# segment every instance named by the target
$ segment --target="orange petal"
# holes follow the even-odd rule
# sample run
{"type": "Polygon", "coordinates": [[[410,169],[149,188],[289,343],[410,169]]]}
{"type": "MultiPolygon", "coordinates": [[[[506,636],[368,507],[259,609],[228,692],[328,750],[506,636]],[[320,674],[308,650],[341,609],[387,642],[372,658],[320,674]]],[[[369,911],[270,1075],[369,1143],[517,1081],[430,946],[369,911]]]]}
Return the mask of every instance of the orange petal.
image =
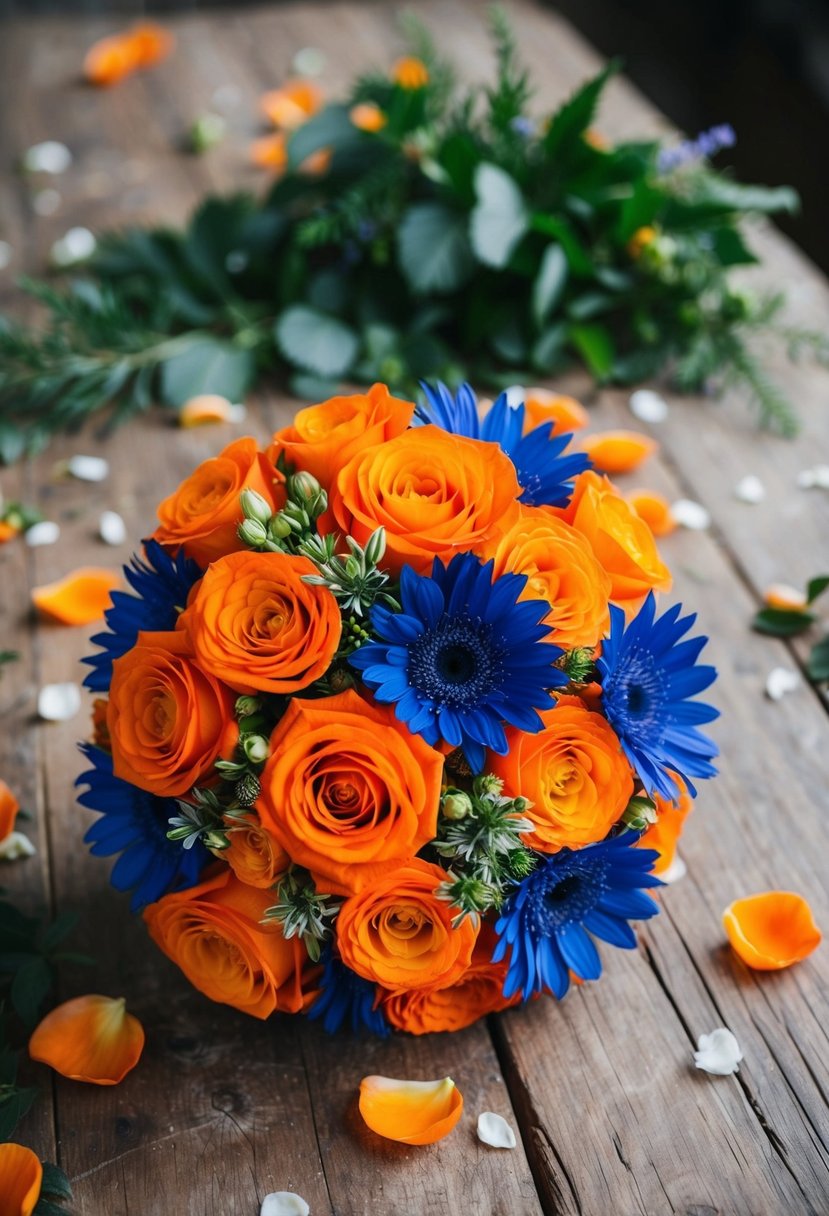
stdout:
{"type": "Polygon", "coordinates": [[[392,74],[393,81],[402,88],[408,90],[415,90],[425,87],[429,81],[429,72],[425,62],[415,57],[405,57],[398,60],[393,67],[392,74]]]}
{"type": "Polygon", "coordinates": [[[322,107],[323,95],[321,89],[310,80],[299,79],[289,82],[283,87],[266,92],[260,99],[260,109],[276,127],[285,130],[293,130],[302,125],[322,107]]]}
{"type": "Polygon", "coordinates": [[[360,1084],[359,1110],[368,1127],[381,1136],[408,1144],[421,1145],[433,1143],[445,1137],[459,1121],[463,1108],[463,1098],[450,1077],[432,1081],[405,1081],[374,1075],[363,1079],[360,1084]]]}
{"type": "Polygon", "coordinates": [[[143,69],[153,67],[167,57],[174,48],[175,40],[173,34],[155,22],[144,22],[135,26],[128,33],[137,62],[137,66],[143,69]]]}
{"type": "Polygon", "coordinates": [[[659,493],[645,489],[637,489],[626,496],[629,503],[640,517],[648,524],[654,536],[662,536],[673,532],[677,526],[671,511],[671,506],[667,499],[659,493]]]}
{"type": "Polygon", "coordinates": [[[386,116],[379,106],[371,102],[365,102],[354,105],[349,112],[350,121],[359,129],[371,133],[379,132],[386,126],[387,120],[386,116]]]}
{"type": "Polygon", "coordinates": [[[178,416],[179,426],[189,428],[206,424],[226,422],[231,420],[233,416],[233,407],[231,402],[226,398],[216,394],[203,394],[191,398],[186,401],[179,412],[178,416]]]}
{"type": "Polygon", "coordinates": [[[43,616],[65,625],[86,625],[100,620],[111,603],[111,592],[121,586],[121,578],[111,570],[95,567],[85,567],[78,569],[53,583],[33,588],[31,593],[34,605],[43,616]]]}
{"type": "Polygon", "coordinates": [[[19,802],[12,791],[4,780],[0,777],[0,841],[5,840],[13,830],[16,816],[19,810],[19,802]]]}
{"type": "Polygon", "coordinates": [[[624,430],[608,431],[585,437],[581,442],[581,447],[589,456],[597,470],[611,475],[625,473],[638,467],[643,460],[658,449],[658,442],[643,434],[624,430]]]}
{"type": "Polygon", "coordinates": [[[326,173],[330,165],[332,157],[332,150],[329,148],[321,148],[308,156],[298,167],[298,172],[308,176],[321,176],[326,173]]]}
{"type": "Polygon", "coordinates": [[[20,529],[16,527],[12,524],[4,520],[0,520],[0,545],[8,541],[19,535],[20,529]]]}
{"type": "Polygon", "coordinates": [[[657,795],[654,799],[657,817],[656,822],[649,826],[640,838],[639,846],[649,849],[654,849],[659,853],[659,857],[653,868],[653,872],[658,875],[665,873],[670,867],[675,859],[677,842],[683,830],[687,816],[693,808],[693,800],[690,796],[683,780],[675,773],[670,773],[681,789],[676,801],[670,801],[657,795]]]}
{"type": "Polygon", "coordinates": [[[87,995],[68,1001],[54,1009],[40,1022],[29,1042],[30,1058],[46,1064],[70,1079],[103,1085],[117,1084],[137,1064],[143,1049],[145,1037],[141,1023],[126,1011],[124,998],[115,999],[99,995],[87,995]]]}
{"type": "Polygon", "coordinates": [[[103,87],[108,87],[117,83],[139,68],[140,46],[126,33],[119,33],[100,39],[89,49],[84,60],[83,68],[84,76],[90,83],[103,87]]]}
{"type": "Polygon", "coordinates": [[[43,1170],[41,1163],[35,1153],[30,1149],[15,1143],[1,1143],[0,1148],[0,1216],[31,1216],[40,1196],[43,1170]]]}
{"type": "Polygon", "coordinates": [[[255,166],[277,173],[283,172],[287,165],[287,145],[285,135],[282,131],[255,139],[250,146],[250,159],[255,166]]]}
{"type": "Polygon", "coordinates": [[[796,612],[803,611],[807,608],[807,598],[805,592],[785,584],[771,584],[764,593],[764,601],[767,607],[779,610],[796,612]]]}
{"type": "Polygon", "coordinates": [[[814,921],[811,909],[805,899],[797,893],[782,891],[771,891],[753,895],[735,901],[727,907],[723,915],[723,923],[731,945],[742,960],[750,967],[761,970],[774,970],[781,969],[805,958],[819,945],[822,935],[814,921]]]}
{"type": "Polygon", "coordinates": [[[589,423],[589,415],[582,405],[572,397],[556,394],[541,388],[531,388],[526,391],[525,402],[525,430],[530,430],[548,421],[553,423],[553,435],[568,433],[585,428],[589,423]]]}

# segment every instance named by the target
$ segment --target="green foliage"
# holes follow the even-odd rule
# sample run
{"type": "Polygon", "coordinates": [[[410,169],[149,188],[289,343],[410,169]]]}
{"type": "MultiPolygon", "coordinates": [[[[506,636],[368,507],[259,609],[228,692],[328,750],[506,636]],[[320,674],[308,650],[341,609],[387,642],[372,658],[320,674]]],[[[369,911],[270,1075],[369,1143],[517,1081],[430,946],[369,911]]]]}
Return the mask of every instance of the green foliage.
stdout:
{"type": "Polygon", "coordinates": [[[63,285],[26,282],[46,318],[37,331],[0,319],[0,461],[41,449],[56,431],[73,429],[97,413],[111,426],[159,401],[174,408],[199,391],[240,398],[259,376],[280,370],[296,393],[322,399],[341,383],[383,379],[397,392],[412,394],[419,378],[472,379],[496,386],[580,362],[601,382],[629,383],[668,371],[682,390],[711,392],[733,382],[742,385],[759,407],[760,421],[790,435],[797,425],[790,406],[754,352],[776,335],[794,356],[807,352],[829,363],[828,337],[780,324],[781,297],[755,297],[730,285],[730,270],[756,261],[740,224],[745,215],[793,210],[798,204],[793,190],[739,184],[702,161],[662,174],[654,140],[599,146],[590,132],[615,63],[584,84],[552,115],[531,113],[532,89],[503,10],[490,14],[495,63],[491,79],[476,89],[458,88],[429,31],[413,16],[403,21],[412,52],[426,64],[430,79],[424,88],[405,89],[383,71],[360,77],[346,102],[333,102],[292,134],[286,173],[260,202],[246,195],[206,198],[183,231],[139,228],[100,238],[95,257],[63,285]],[[369,100],[383,110],[387,124],[376,134],[358,130],[350,120],[350,104],[369,100]],[[299,170],[309,156],[325,147],[332,152],[328,171],[314,176],[299,170]]]}
{"type": "MultiPolygon", "coordinates": [[[[807,607],[786,609],[763,608],[755,616],[751,625],[756,631],[781,638],[790,638],[805,632],[816,622],[817,616],[808,610],[829,586],[829,573],[812,577],[807,584],[805,595],[807,607]]],[[[817,683],[829,680],[829,634],[812,646],[806,666],[810,678],[817,683]]]]}

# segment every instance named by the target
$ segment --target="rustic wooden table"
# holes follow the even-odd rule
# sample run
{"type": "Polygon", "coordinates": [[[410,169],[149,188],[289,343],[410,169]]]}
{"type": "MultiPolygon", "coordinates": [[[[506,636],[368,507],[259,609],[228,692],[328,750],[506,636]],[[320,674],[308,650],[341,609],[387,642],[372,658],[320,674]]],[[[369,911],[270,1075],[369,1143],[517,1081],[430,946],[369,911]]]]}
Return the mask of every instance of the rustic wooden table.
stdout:
{"type": "MultiPolygon", "coordinates": [[[[801,891],[829,927],[826,838],[828,725],[826,705],[807,683],[777,704],[763,697],[766,674],[775,664],[798,665],[805,650],[755,635],[748,627],[763,588],[774,579],[802,583],[829,562],[829,495],[796,487],[797,470],[829,457],[828,374],[783,363],[776,369],[804,419],[801,437],[792,443],[758,433],[743,403],[674,400],[645,480],[671,496],[698,499],[713,513],[712,531],[678,533],[663,542],[681,597],[698,606],[720,673],[722,776],[703,791],[681,846],[689,875],[662,895],[664,913],[641,930],[638,952],[613,952],[601,983],[494,1018],[460,1034],[357,1043],[296,1018],[260,1023],[203,1000],[153,947],[81,840],[92,817],[76,805],[72,783],[81,766],[75,744],[84,720],[45,726],[34,721],[35,692],[42,682],[79,679],[86,631],[32,624],[27,590],[82,564],[116,564],[153,525],[154,505],[179,479],[240,429],[177,431],[158,416],[134,423],[103,444],[88,435],[58,444],[39,460],[2,473],[4,495],[36,502],[64,529],[59,546],[36,549],[10,543],[0,552],[0,614],[3,642],[22,651],[0,685],[0,770],[35,812],[36,857],[3,869],[2,883],[26,903],[81,910],[81,937],[98,962],[93,974],[74,974],[61,996],[89,990],[125,995],[148,1032],[142,1064],[117,1088],[94,1088],[35,1073],[45,1092],[19,1131],[19,1138],[67,1170],[84,1216],[255,1216],[266,1192],[292,1188],[307,1198],[313,1214],[405,1216],[422,1213],[749,1216],[829,1212],[829,949],[785,973],[747,971],[725,944],[720,912],[735,896],[775,887],[801,891]],[[359,1077],[372,1072],[409,1077],[454,1076],[465,1096],[468,1116],[446,1142],[420,1150],[382,1141],[363,1130],[354,1107],[359,1077]],[[693,1070],[691,1053],[698,1035],[720,1025],[733,1029],[746,1056],[737,1076],[717,1079],[693,1070]],[[111,477],[99,486],[53,482],[52,462],[76,451],[102,451],[112,463],[111,477]],[[499,1154],[477,1143],[473,1116],[485,1108],[501,1112],[520,1133],[517,1151],[499,1154]],[[103,508],[121,511],[131,540],[121,551],[104,550],[94,535],[103,508]],[[734,484],[748,472],[763,479],[768,499],[753,508],[735,500],[734,484]]],[[[296,50],[311,44],[327,54],[326,88],[336,96],[357,69],[387,65],[400,50],[392,4],[306,2],[177,18],[178,50],[163,67],[107,93],[84,88],[78,78],[83,50],[111,25],[93,18],[23,22],[0,35],[0,124],[4,165],[36,140],[63,139],[75,162],[55,183],[62,200],[56,215],[36,219],[21,181],[7,172],[0,186],[0,232],[15,254],[1,281],[8,304],[13,272],[40,266],[51,242],[74,223],[96,228],[152,219],[178,222],[206,189],[258,188],[260,179],[245,161],[260,92],[285,78],[296,50]],[[183,131],[225,85],[236,99],[225,144],[200,159],[176,150],[183,131]]],[[[509,5],[521,51],[539,84],[538,107],[558,102],[598,64],[595,54],[555,15],[526,1],[509,5]]],[[[416,7],[469,78],[485,78],[492,66],[481,6],[472,0],[427,0],[416,7]]],[[[761,229],[765,280],[787,288],[793,315],[829,332],[829,295],[825,282],[790,244],[761,229]]],[[[664,130],[665,123],[622,79],[611,85],[598,127],[611,138],[664,130]]],[[[289,416],[296,403],[272,397],[255,404],[244,427],[264,436],[289,416]]],[[[590,396],[598,425],[629,422],[624,393],[606,391],[590,396]]]]}

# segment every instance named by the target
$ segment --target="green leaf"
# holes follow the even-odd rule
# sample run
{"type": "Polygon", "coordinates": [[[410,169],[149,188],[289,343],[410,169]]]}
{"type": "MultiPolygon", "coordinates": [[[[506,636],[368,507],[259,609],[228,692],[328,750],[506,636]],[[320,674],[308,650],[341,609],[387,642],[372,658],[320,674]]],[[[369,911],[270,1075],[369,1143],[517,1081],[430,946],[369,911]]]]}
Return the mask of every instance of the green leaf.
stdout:
{"type": "Polygon", "coordinates": [[[638,229],[653,222],[665,200],[665,193],[649,184],[644,180],[636,181],[630,195],[622,204],[621,211],[614,235],[620,244],[625,245],[638,229]]]}
{"type": "Polygon", "coordinates": [[[829,575],[820,575],[811,579],[807,585],[806,591],[807,601],[810,604],[816,600],[829,585],[829,575]]]}
{"type": "Polygon", "coordinates": [[[742,184],[720,174],[706,173],[696,182],[690,200],[695,204],[713,204],[730,211],[763,213],[768,214],[784,211],[794,213],[799,210],[800,202],[797,192],[789,187],[768,187],[742,184]]]}
{"type": "Polygon", "coordinates": [[[278,317],[274,327],[275,339],[282,354],[292,364],[322,378],[343,376],[351,367],[359,351],[359,338],[353,330],[342,322],[306,305],[295,305],[288,308],[278,317]]]}
{"type": "Polygon", "coordinates": [[[813,646],[807,664],[807,669],[810,677],[813,681],[820,682],[829,680],[829,636],[813,646]]]}
{"type": "Polygon", "coordinates": [[[558,322],[547,328],[540,336],[533,347],[530,357],[533,367],[539,371],[547,373],[553,370],[560,362],[567,337],[567,328],[564,323],[558,322]]]}
{"type": "Polygon", "coordinates": [[[581,137],[593,121],[601,94],[610,76],[616,71],[618,66],[615,62],[611,62],[596,76],[575,92],[561,107],[553,117],[543,141],[544,148],[550,159],[566,154],[581,137]]]}
{"type": "Polygon", "coordinates": [[[747,246],[741,234],[737,229],[727,226],[719,226],[712,233],[714,251],[721,265],[728,267],[732,266],[757,264],[759,261],[747,246]]]}
{"type": "Polygon", "coordinates": [[[569,339],[579,352],[593,375],[600,381],[606,379],[610,373],[614,362],[614,348],[610,334],[606,328],[600,325],[583,324],[570,326],[569,339]]]}
{"type": "Polygon", "coordinates": [[[40,1091],[35,1087],[26,1087],[13,1090],[4,1100],[0,1101],[0,1142],[10,1139],[19,1121],[29,1110],[40,1091]]]}
{"type": "Polygon", "coordinates": [[[514,249],[528,228],[528,215],[520,188],[511,176],[497,166],[489,163],[482,163],[477,168],[474,182],[477,202],[470,215],[470,235],[473,249],[479,261],[485,265],[500,269],[506,266],[514,249]]]}
{"type": "Polygon", "coordinates": [[[365,141],[365,134],[355,127],[349,116],[349,108],[342,105],[329,105],[297,129],[290,138],[288,145],[288,168],[295,170],[313,153],[323,148],[331,148],[335,153],[344,149],[355,146],[365,141]]]}
{"type": "Polygon", "coordinates": [[[61,941],[72,932],[78,921],[78,914],[72,911],[60,914],[47,928],[43,934],[41,941],[41,948],[46,955],[50,954],[61,941]]]}
{"type": "Polygon", "coordinates": [[[537,212],[532,218],[533,229],[552,237],[560,243],[565,253],[571,273],[583,277],[592,277],[594,272],[593,264],[589,253],[577,236],[570,222],[562,217],[537,212]]]}
{"type": "Polygon", "coordinates": [[[47,961],[39,956],[22,965],[14,976],[10,993],[12,1004],[26,1027],[32,1026],[37,1022],[42,1004],[52,984],[52,972],[47,961]]]}
{"type": "Polygon", "coordinates": [[[237,402],[244,397],[252,382],[255,372],[255,361],[251,351],[242,349],[226,341],[208,337],[197,337],[180,352],[161,364],[161,395],[167,404],[179,408],[191,397],[206,393],[220,395],[237,402]]]}
{"type": "Polygon", "coordinates": [[[72,1200],[72,1190],[67,1175],[55,1164],[48,1162],[43,1162],[43,1172],[41,1193],[54,1198],[72,1200]]]}
{"type": "Polygon", "coordinates": [[[533,288],[532,300],[533,314],[537,325],[541,327],[562,296],[568,276],[568,264],[566,254],[560,244],[551,244],[545,250],[533,288]]]}
{"type": "Polygon", "coordinates": [[[456,290],[467,281],[474,267],[474,261],[466,229],[466,219],[463,214],[440,203],[419,203],[409,208],[403,216],[398,232],[398,257],[401,268],[413,292],[417,294],[441,294],[456,290]]]}
{"type": "Polygon", "coordinates": [[[805,631],[815,620],[814,615],[805,611],[764,608],[755,615],[751,626],[758,632],[782,638],[795,636],[805,631]]]}

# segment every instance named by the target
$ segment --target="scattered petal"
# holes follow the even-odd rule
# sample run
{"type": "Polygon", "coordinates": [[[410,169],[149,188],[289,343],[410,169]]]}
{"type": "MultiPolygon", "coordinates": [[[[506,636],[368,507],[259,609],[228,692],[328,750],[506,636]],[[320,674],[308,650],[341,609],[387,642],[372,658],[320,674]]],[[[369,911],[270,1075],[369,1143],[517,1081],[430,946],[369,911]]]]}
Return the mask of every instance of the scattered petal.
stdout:
{"type": "Polygon", "coordinates": [[[260,99],[260,109],[276,128],[287,131],[293,130],[302,125],[320,109],[323,104],[323,94],[318,85],[306,79],[291,80],[283,86],[266,92],[260,99]]]}
{"type": "Polygon", "coordinates": [[[54,266],[63,268],[72,266],[86,260],[94,253],[97,243],[95,238],[91,231],[84,227],[73,227],[66,232],[63,237],[54,242],[51,252],[51,261],[54,266]]]}
{"type": "Polygon", "coordinates": [[[22,833],[16,830],[10,832],[8,836],[0,842],[0,860],[11,861],[35,855],[37,851],[30,839],[22,833]]]}
{"type": "Polygon", "coordinates": [[[260,1216],[309,1216],[310,1209],[308,1203],[300,1196],[293,1192],[288,1191],[272,1192],[265,1197],[261,1207],[260,1216]]]}
{"type": "Polygon", "coordinates": [[[66,463],[65,467],[68,474],[77,480],[89,482],[102,482],[109,476],[109,462],[103,457],[78,454],[70,458],[66,463]]]}
{"type": "Polygon", "coordinates": [[[103,1085],[117,1084],[137,1064],[142,1052],[145,1038],[143,1028],[137,1018],[127,1013],[124,998],[115,999],[100,995],[86,995],[68,1001],[55,1008],[40,1022],[29,1042],[29,1053],[32,1059],[44,1063],[70,1079],[103,1085]]]}
{"type": "Polygon", "coordinates": [[[51,140],[47,140],[32,146],[24,154],[22,164],[24,169],[28,172],[37,172],[55,175],[63,173],[70,167],[73,158],[69,148],[63,143],[51,140]]]}
{"type": "Polygon", "coordinates": [[[123,518],[116,511],[109,510],[102,512],[99,521],[99,536],[106,543],[113,546],[117,546],[125,543],[127,532],[123,518]]]}
{"type": "Polygon", "coordinates": [[[696,1067],[713,1075],[727,1076],[739,1071],[739,1063],[744,1057],[735,1037],[731,1031],[725,1028],[717,1028],[710,1033],[700,1035],[697,1044],[698,1051],[694,1052],[694,1060],[696,1067]]]}
{"type": "Polygon", "coordinates": [[[661,536],[669,534],[676,529],[677,524],[672,512],[671,506],[667,499],[659,493],[645,489],[637,489],[627,495],[627,500],[636,512],[649,526],[654,536],[661,536]]]}
{"type": "Polygon", "coordinates": [[[175,44],[174,36],[155,22],[142,22],[125,31],[106,36],[94,43],[85,56],[83,67],[85,77],[90,83],[102,87],[112,86],[137,70],[153,67],[169,55],[175,44]]]}
{"type": "Polygon", "coordinates": [[[802,470],[797,476],[797,484],[802,488],[814,488],[829,489],[829,465],[821,464],[808,469],[802,470]]]}
{"type": "Polygon", "coordinates": [[[279,131],[260,137],[251,143],[249,151],[250,160],[256,166],[278,174],[282,172],[287,166],[287,143],[284,131],[279,131]]]}
{"type": "Polygon", "coordinates": [[[14,523],[7,520],[0,520],[0,544],[4,544],[18,536],[20,533],[20,528],[14,523]]]}
{"type": "Polygon", "coordinates": [[[585,408],[574,398],[557,394],[541,388],[533,387],[527,389],[524,400],[525,408],[525,429],[531,430],[545,422],[553,422],[552,436],[558,435],[583,429],[589,425],[589,416],[585,408]]]}
{"type": "Polygon", "coordinates": [[[765,689],[766,694],[772,701],[778,701],[786,694],[793,691],[799,686],[801,679],[798,672],[789,668],[779,666],[772,669],[767,678],[765,689]]]}
{"type": "Polygon", "coordinates": [[[747,475],[741,479],[735,487],[734,494],[737,499],[751,505],[757,505],[766,498],[766,490],[760,479],[754,475],[747,475]]]}
{"type": "Polygon", "coordinates": [[[20,808],[18,799],[5,781],[0,777],[0,841],[5,840],[13,830],[16,816],[20,808]]]}
{"type": "Polygon", "coordinates": [[[233,404],[226,398],[216,394],[202,394],[188,399],[182,406],[178,415],[179,425],[184,428],[190,428],[202,425],[232,421],[233,414],[233,404]]]}
{"type": "Polygon", "coordinates": [[[31,547],[38,547],[51,545],[56,543],[60,536],[60,528],[58,524],[52,521],[43,521],[36,523],[26,530],[25,535],[26,544],[31,547]]]}
{"type": "Polygon", "coordinates": [[[671,514],[675,522],[680,526],[690,530],[707,530],[711,525],[711,517],[706,508],[699,503],[689,499],[681,499],[674,502],[671,507],[671,514]]]}
{"type": "Polygon", "coordinates": [[[380,1135],[393,1140],[416,1145],[430,1144],[446,1136],[459,1121],[463,1107],[463,1100],[452,1079],[448,1077],[433,1081],[405,1081],[374,1075],[363,1079],[360,1084],[359,1110],[369,1129],[380,1135]]]}
{"type": "Polygon", "coordinates": [[[821,941],[822,935],[814,920],[810,906],[802,896],[793,892],[781,891],[770,891],[742,898],[731,903],[723,912],[723,923],[729,940],[736,953],[750,967],[760,970],[779,970],[805,958],[814,951],[821,941]]]}
{"type": "Polygon", "coordinates": [[[516,1138],[512,1129],[503,1117],[495,1113],[487,1111],[479,1115],[477,1125],[477,1134],[480,1141],[494,1148],[501,1148],[512,1149],[516,1147],[516,1138]]]}
{"type": "Polygon", "coordinates": [[[587,453],[595,467],[601,472],[612,475],[626,473],[638,467],[644,460],[658,449],[658,443],[647,435],[625,430],[612,430],[585,437],[581,442],[581,448],[587,453]]]}
{"type": "Polygon", "coordinates": [[[50,684],[42,687],[38,695],[38,715],[42,720],[58,722],[70,720],[81,710],[81,695],[79,685],[69,682],[56,684],[50,684]]]}
{"type": "Polygon", "coordinates": [[[296,73],[302,76],[321,76],[327,65],[327,57],[323,51],[314,47],[306,47],[299,50],[295,55],[293,61],[293,68],[296,73]]]}
{"type": "Polygon", "coordinates": [[[659,877],[663,883],[670,885],[676,883],[686,876],[687,872],[687,866],[683,859],[676,853],[667,867],[667,868],[660,872],[659,877]]]}
{"type": "Polygon", "coordinates": [[[73,626],[90,624],[103,618],[104,613],[111,603],[111,592],[122,585],[120,577],[110,570],[96,567],[84,567],[71,572],[63,578],[53,583],[33,588],[31,593],[34,605],[41,615],[58,623],[73,626]]]}
{"type": "Polygon", "coordinates": [[[634,416],[641,421],[654,424],[665,421],[669,412],[668,404],[660,394],[648,389],[641,389],[632,393],[629,400],[629,407],[634,416]]]}
{"type": "Polygon", "coordinates": [[[807,597],[805,592],[786,584],[781,583],[770,585],[764,593],[764,602],[767,607],[783,611],[804,611],[807,606],[807,597]]]}
{"type": "Polygon", "coordinates": [[[10,1216],[31,1216],[39,1199],[42,1185],[43,1168],[36,1154],[28,1148],[18,1144],[8,1142],[0,1144],[0,1195],[3,1201],[2,1211],[10,1216]]]}
{"type": "Polygon", "coordinates": [[[62,201],[61,196],[58,191],[52,188],[46,188],[36,192],[32,198],[32,207],[34,211],[38,216],[45,217],[53,215],[59,208],[62,201]]]}
{"type": "Polygon", "coordinates": [[[13,253],[12,246],[7,242],[3,240],[0,240],[0,270],[5,269],[11,262],[13,253]]]}

